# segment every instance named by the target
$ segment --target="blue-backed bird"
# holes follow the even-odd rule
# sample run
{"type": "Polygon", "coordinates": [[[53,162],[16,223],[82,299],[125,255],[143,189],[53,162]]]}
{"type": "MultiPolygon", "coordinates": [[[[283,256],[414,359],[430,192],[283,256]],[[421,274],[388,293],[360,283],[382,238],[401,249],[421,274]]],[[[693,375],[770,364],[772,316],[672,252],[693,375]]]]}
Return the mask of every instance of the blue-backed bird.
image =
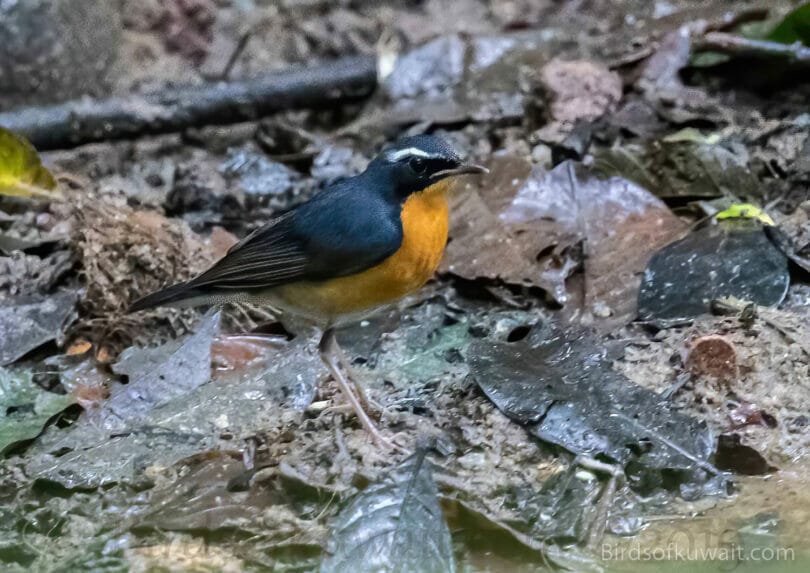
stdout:
{"type": "Polygon", "coordinates": [[[445,140],[429,134],[403,138],[381,151],[361,174],[334,183],[309,200],[277,216],[233,246],[223,258],[194,279],[162,289],[133,303],[131,312],[163,305],[184,306],[230,303],[268,305],[279,311],[282,324],[288,317],[321,328],[320,355],[365,428],[377,443],[391,445],[379,432],[361,404],[362,388],[352,386],[341,368],[342,353],[335,338],[334,328],[365,316],[419,289],[432,277],[441,260],[448,237],[448,192],[458,175],[486,173],[485,167],[465,163],[445,140]]]}

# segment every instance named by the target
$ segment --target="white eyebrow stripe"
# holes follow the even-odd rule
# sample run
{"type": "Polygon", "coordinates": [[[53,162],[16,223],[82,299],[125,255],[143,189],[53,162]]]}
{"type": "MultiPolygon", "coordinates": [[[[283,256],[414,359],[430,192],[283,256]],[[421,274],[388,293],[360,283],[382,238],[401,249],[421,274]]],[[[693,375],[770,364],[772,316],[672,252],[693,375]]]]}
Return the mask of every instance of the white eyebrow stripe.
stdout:
{"type": "Polygon", "coordinates": [[[394,162],[398,161],[406,157],[411,156],[419,157],[428,159],[441,157],[438,155],[428,153],[418,148],[410,147],[389,153],[385,156],[389,161],[394,162]]]}

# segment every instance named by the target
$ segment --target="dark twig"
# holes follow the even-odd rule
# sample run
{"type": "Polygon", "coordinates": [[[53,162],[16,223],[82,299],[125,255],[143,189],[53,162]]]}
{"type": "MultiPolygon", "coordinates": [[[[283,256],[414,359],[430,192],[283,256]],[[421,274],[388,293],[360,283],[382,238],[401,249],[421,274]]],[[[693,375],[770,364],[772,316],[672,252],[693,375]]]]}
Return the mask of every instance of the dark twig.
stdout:
{"type": "Polygon", "coordinates": [[[750,39],[722,32],[708,32],[696,44],[696,50],[701,51],[715,51],[738,56],[748,56],[777,58],[799,63],[810,64],[810,48],[804,46],[799,43],[791,44],[784,44],[768,41],[750,39]]]}
{"type": "Polygon", "coordinates": [[[39,149],[65,148],[91,142],[179,131],[187,128],[251,120],[283,110],[322,107],[364,98],[371,94],[377,83],[376,59],[372,56],[344,58],[321,66],[279,72],[251,80],[170,89],[149,94],[96,100],[88,99],[72,101],[51,106],[26,108],[0,114],[0,125],[26,137],[39,149]]]}
{"type": "Polygon", "coordinates": [[[219,79],[224,81],[229,79],[232,71],[236,63],[246,48],[254,32],[251,30],[241,35],[235,48],[231,54],[227,62],[222,71],[219,79]]]}

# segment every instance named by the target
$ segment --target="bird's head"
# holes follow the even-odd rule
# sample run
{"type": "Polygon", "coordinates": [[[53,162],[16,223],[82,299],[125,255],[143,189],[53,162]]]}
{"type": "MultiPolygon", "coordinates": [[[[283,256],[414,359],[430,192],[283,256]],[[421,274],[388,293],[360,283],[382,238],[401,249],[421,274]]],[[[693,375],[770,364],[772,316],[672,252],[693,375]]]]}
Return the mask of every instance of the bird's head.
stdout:
{"type": "Polygon", "coordinates": [[[467,174],[479,174],[489,172],[485,167],[464,162],[453,148],[444,139],[430,135],[419,135],[402,138],[384,149],[370,164],[368,170],[375,177],[382,178],[392,186],[399,197],[404,198],[416,192],[431,191],[446,191],[454,177],[467,174]]]}

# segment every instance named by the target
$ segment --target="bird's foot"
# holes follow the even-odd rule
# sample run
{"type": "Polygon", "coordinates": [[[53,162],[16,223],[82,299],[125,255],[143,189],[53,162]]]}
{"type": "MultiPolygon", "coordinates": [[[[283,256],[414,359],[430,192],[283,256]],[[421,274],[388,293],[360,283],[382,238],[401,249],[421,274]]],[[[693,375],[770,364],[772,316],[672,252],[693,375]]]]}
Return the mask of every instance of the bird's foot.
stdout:
{"type": "MultiPolygon", "coordinates": [[[[364,394],[357,384],[350,383],[341,368],[340,352],[335,340],[333,331],[328,330],[324,333],[320,346],[321,358],[328,368],[364,429],[371,437],[373,442],[379,447],[402,452],[407,452],[404,448],[382,434],[370,417],[366,410],[370,401],[364,394]],[[357,395],[365,396],[362,400],[357,395]]],[[[346,364],[345,357],[342,363],[346,364]]]]}

